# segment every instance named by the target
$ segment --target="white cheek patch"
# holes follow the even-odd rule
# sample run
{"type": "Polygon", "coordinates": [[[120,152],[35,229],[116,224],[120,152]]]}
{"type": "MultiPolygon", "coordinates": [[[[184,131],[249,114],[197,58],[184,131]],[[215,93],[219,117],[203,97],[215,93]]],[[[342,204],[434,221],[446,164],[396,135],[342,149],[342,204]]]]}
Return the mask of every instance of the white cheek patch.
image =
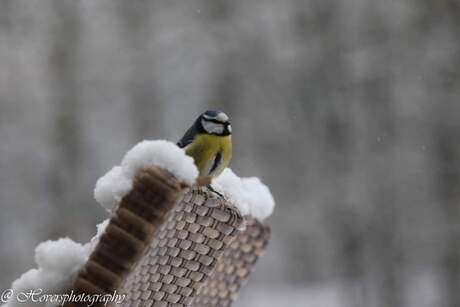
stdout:
{"type": "Polygon", "coordinates": [[[232,129],[231,125],[228,125],[227,129],[229,133],[232,133],[232,129]]]}
{"type": "Polygon", "coordinates": [[[218,124],[213,122],[209,122],[205,120],[202,120],[202,125],[204,129],[207,133],[214,134],[223,134],[224,130],[224,126],[222,124],[218,124]]]}

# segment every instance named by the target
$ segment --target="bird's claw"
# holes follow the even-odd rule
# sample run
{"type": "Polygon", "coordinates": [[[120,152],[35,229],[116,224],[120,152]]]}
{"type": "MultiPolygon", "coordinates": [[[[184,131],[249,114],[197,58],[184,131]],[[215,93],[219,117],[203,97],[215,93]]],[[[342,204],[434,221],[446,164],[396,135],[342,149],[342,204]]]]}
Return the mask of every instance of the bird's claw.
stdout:
{"type": "Polygon", "coordinates": [[[222,198],[224,198],[224,195],[217,191],[209,184],[208,186],[207,184],[207,188],[214,193],[218,195],[222,198]]]}

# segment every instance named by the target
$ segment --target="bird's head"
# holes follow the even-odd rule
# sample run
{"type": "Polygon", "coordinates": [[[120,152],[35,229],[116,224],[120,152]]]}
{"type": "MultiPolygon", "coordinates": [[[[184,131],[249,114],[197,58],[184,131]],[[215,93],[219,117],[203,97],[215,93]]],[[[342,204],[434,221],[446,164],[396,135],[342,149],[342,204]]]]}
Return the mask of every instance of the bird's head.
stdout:
{"type": "Polygon", "coordinates": [[[232,130],[229,118],[223,111],[208,110],[200,115],[197,121],[197,125],[199,126],[199,130],[204,133],[209,134],[221,136],[226,136],[232,134],[232,130]]]}

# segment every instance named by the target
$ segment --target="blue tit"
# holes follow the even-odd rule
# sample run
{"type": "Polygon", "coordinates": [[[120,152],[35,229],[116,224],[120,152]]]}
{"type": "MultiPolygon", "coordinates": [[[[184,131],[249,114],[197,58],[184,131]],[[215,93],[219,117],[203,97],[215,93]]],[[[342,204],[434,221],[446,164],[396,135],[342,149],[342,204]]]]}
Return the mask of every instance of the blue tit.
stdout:
{"type": "Polygon", "coordinates": [[[198,169],[200,177],[203,176],[217,177],[229,164],[232,157],[232,130],[229,118],[224,112],[209,110],[199,116],[191,127],[187,131],[177,145],[185,150],[186,154],[193,158],[198,169]]]}

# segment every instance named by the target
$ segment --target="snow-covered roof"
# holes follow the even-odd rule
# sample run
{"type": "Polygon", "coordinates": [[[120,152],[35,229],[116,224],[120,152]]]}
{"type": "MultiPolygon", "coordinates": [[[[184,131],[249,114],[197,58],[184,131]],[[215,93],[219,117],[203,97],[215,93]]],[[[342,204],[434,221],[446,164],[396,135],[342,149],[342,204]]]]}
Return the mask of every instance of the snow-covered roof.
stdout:
{"type": "MultiPolygon", "coordinates": [[[[149,166],[158,166],[169,171],[179,179],[191,185],[198,176],[198,171],[191,157],[187,156],[183,150],[171,142],[161,140],[155,141],[143,141],[134,146],[125,156],[122,161],[120,166],[115,166],[107,173],[97,181],[94,192],[95,200],[110,212],[114,210],[122,199],[132,188],[132,180],[137,173],[142,169],[149,166]]],[[[240,178],[230,169],[226,169],[221,175],[213,180],[212,186],[226,196],[240,211],[244,215],[249,215],[262,220],[268,217],[273,211],[275,204],[273,197],[268,187],[255,177],[247,178],[240,178]]]]}
{"type": "Polygon", "coordinates": [[[227,168],[222,174],[213,181],[212,185],[215,190],[224,194],[233,205],[238,208],[241,214],[252,216],[260,220],[264,220],[272,214],[275,206],[275,201],[268,187],[260,181],[258,177],[242,178],[238,177],[231,169],[227,168]]]}
{"type": "Polygon", "coordinates": [[[120,166],[115,166],[107,173],[97,181],[94,192],[94,196],[98,203],[110,212],[114,210],[121,200],[132,188],[132,181],[135,175],[142,169],[149,166],[157,166],[167,170],[172,173],[175,177],[190,185],[194,182],[198,175],[198,171],[192,158],[186,155],[183,149],[168,141],[162,140],[144,140],[136,145],[125,154],[120,166]]]}

